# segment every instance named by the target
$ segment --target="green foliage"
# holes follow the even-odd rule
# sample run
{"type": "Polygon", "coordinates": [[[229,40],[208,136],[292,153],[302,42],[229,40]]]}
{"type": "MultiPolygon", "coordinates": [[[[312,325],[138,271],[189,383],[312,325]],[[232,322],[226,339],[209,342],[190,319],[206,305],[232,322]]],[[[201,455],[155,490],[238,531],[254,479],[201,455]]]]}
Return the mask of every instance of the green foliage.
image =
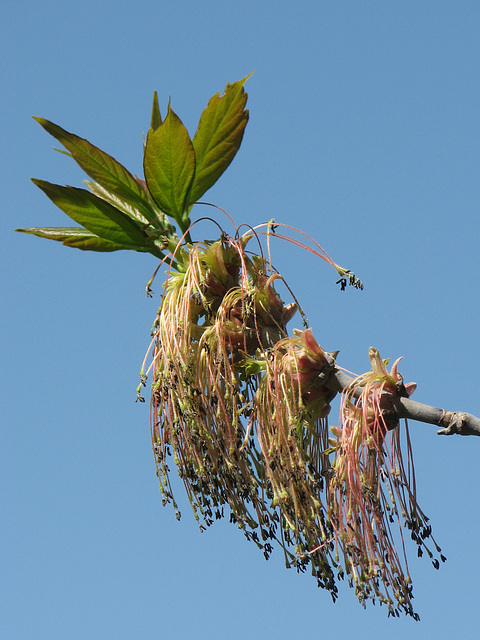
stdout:
{"type": "Polygon", "coordinates": [[[66,131],[57,125],[43,118],[34,118],[43,128],[60,142],[70,153],[79,166],[95,181],[107,190],[130,203],[141,211],[146,220],[150,221],[155,219],[156,213],[149,202],[147,194],[131,173],[114,158],[86,140],[66,131]]]}
{"type": "Polygon", "coordinates": [[[34,119],[67,150],[63,152],[73,158],[91,179],[84,181],[89,190],[57,185],[36,179],[32,180],[60,209],[81,226],[72,227],[16,229],[19,231],[61,242],[67,246],[94,251],[113,251],[123,249],[147,252],[161,259],[165,257],[165,249],[172,250],[180,240],[174,225],[189,241],[190,212],[193,205],[218,179],[229,165],[240,147],[249,113],[245,108],[247,97],[243,86],[248,77],[227,86],[223,95],[217,93],[211,98],[201,116],[193,141],[181,120],[169,104],[166,118],[162,121],[157,92],[154,92],[150,127],[144,149],[144,180],[137,178],[117,160],[88,141],[43,118],[34,119]]]}
{"type": "Polygon", "coordinates": [[[145,148],[144,161],[144,171],[148,189],[153,199],[159,208],[178,223],[183,232],[189,226],[188,209],[190,191],[195,175],[195,152],[188,132],[182,122],[169,105],[167,116],[162,124],[156,129],[151,129],[148,134],[145,148]]]}
{"type": "Polygon", "coordinates": [[[162,121],[161,115],[159,107],[158,95],[156,91],[154,91],[154,96],[153,101],[151,121],[151,130],[155,130],[161,125],[162,121]]]}
{"type": "Polygon", "coordinates": [[[41,228],[19,229],[19,231],[45,238],[60,241],[65,245],[78,248],[84,250],[99,251],[104,252],[120,250],[124,248],[123,246],[101,238],[89,231],[80,227],[66,227],[62,228],[56,227],[50,228],[41,228]]]}
{"type": "Polygon", "coordinates": [[[247,96],[242,86],[250,76],[246,78],[227,86],[223,96],[216,94],[210,100],[200,119],[198,127],[193,140],[196,158],[196,170],[195,179],[191,193],[191,201],[196,202],[216,182],[232,161],[241,144],[248,119],[248,112],[245,108],[247,96]]]}
{"type": "Polygon", "coordinates": [[[138,223],[124,213],[107,202],[86,190],[68,186],[64,187],[41,180],[32,180],[64,213],[92,233],[103,239],[114,243],[127,249],[140,250],[145,244],[146,234],[140,227],[138,223]]]}

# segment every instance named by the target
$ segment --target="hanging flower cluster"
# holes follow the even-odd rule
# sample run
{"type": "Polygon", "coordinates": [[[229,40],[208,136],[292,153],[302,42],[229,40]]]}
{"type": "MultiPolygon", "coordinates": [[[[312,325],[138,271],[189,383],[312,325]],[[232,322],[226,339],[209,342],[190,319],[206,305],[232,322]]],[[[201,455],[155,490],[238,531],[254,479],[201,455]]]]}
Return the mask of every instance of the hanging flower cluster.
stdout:
{"type": "Polygon", "coordinates": [[[152,403],[152,438],[161,485],[165,500],[173,499],[168,475],[167,456],[171,451],[195,513],[208,526],[215,517],[220,517],[222,506],[228,503],[234,520],[260,544],[256,530],[260,525],[263,538],[272,537],[274,525],[270,511],[261,497],[262,483],[254,467],[258,454],[251,438],[247,438],[243,420],[251,411],[254,384],[244,365],[245,359],[273,339],[285,335],[285,324],[293,309],[284,307],[264,269],[264,261],[248,259],[244,250],[246,240],[232,241],[223,238],[216,242],[195,244],[188,255],[185,271],[169,275],[160,309],[154,327],[152,403]]]}
{"type": "Polygon", "coordinates": [[[401,524],[410,531],[412,540],[416,543],[419,557],[426,552],[437,569],[440,565],[425,541],[430,538],[437,553],[441,551],[431,535],[431,527],[417,503],[412,452],[407,423],[401,431],[392,408],[392,400],[399,396],[409,397],[417,387],[415,383],[405,384],[398,370],[399,358],[388,371],[377,350],[370,348],[369,353],[372,369],[354,380],[342,395],[340,427],[330,429],[337,439],[331,441],[333,454],[328,485],[329,520],[335,531],[336,559],[339,553],[343,556],[343,565],[360,601],[377,599],[387,605],[391,615],[398,615],[399,609],[417,618],[412,606],[412,589],[405,550],[401,524]],[[407,454],[406,465],[402,457],[402,431],[404,435],[407,454]],[[401,553],[396,549],[396,540],[400,543],[401,553]]]}
{"type": "Polygon", "coordinates": [[[424,541],[432,534],[426,518],[417,505],[410,443],[406,429],[407,465],[402,461],[401,432],[390,402],[399,395],[411,395],[415,385],[404,384],[396,362],[389,373],[376,350],[370,350],[371,371],[355,379],[342,395],[340,425],[328,431],[327,418],[336,389],[331,380],[336,354],[324,352],[308,328],[289,336],[285,327],[297,309],[297,303],[284,304],[274,286],[281,277],[264,257],[246,251],[252,232],[239,238],[228,237],[178,248],[175,259],[182,268],[168,274],[160,308],[153,328],[151,417],[153,448],[165,504],[172,501],[179,514],[170,483],[168,457],[172,456],[202,530],[224,515],[224,506],[228,505],[231,519],[269,556],[275,542],[283,548],[287,564],[303,572],[309,564],[319,585],[337,596],[336,578],[346,574],[360,601],[379,600],[396,616],[400,609],[413,616],[412,593],[402,536],[402,525],[408,528],[421,554],[424,550],[434,557],[424,541]],[[400,555],[396,548],[397,540],[403,549],[400,555]]]}

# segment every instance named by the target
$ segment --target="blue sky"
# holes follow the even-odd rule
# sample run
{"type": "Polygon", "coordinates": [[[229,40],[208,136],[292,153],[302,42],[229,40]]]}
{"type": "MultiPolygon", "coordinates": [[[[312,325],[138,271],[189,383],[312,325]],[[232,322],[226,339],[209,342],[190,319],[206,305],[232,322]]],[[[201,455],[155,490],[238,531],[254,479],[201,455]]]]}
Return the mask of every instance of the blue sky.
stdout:
{"type": "Polygon", "coordinates": [[[287,638],[353,634],[358,638],[476,638],[479,629],[475,603],[478,584],[478,443],[475,439],[437,437],[433,427],[412,423],[419,500],[448,559],[438,572],[410,549],[416,608],[422,621],[387,619],[385,609],[370,606],[364,611],[346,586],[335,606],[310,577],[285,570],[279,550],[267,561],[233,526],[220,522],[201,535],[181,495],[182,522],[161,502],[150,445],[148,406],[133,404],[139,373],[159,299],[146,300],[144,288],[156,265],[153,257],[135,253],[88,254],[11,231],[18,226],[61,226],[68,221],[29,180],[30,176],[78,186],[83,174],[69,159],[51,150],[54,142],[30,116],[43,116],[92,141],[135,172],[141,173],[142,133],[147,131],[154,88],[164,113],[168,99],[192,133],[210,96],[256,69],[248,84],[250,119],[238,158],[207,196],[241,222],[256,224],[271,219],[299,226],[317,239],[337,262],[353,269],[366,285],[364,291],[339,292],[334,275],[321,262],[279,244],[273,259],[302,302],[318,341],[328,350],[340,349],[339,363],[358,373],[368,368],[368,346],[376,346],[384,357],[404,356],[401,372],[419,385],[414,398],[434,405],[480,414],[477,381],[479,355],[479,196],[480,8],[477,2],[359,2],[101,1],[31,3],[5,0],[0,10],[2,131],[2,383],[2,609],[3,638],[13,639],[287,638]]]}

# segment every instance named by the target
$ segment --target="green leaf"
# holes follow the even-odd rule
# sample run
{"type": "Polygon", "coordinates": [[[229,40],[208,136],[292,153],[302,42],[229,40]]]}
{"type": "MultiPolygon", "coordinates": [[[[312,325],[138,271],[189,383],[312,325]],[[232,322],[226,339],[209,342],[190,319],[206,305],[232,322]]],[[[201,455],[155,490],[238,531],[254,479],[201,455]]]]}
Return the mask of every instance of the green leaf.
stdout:
{"type": "Polygon", "coordinates": [[[87,251],[110,252],[120,250],[133,250],[150,253],[159,259],[163,259],[165,254],[157,247],[151,239],[147,240],[148,244],[143,247],[137,247],[133,249],[129,246],[125,246],[102,238],[82,227],[47,227],[43,228],[14,229],[16,231],[31,234],[40,237],[62,242],[63,245],[87,251]]]}
{"type": "Polygon", "coordinates": [[[151,121],[151,130],[157,130],[162,123],[161,113],[159,107],[158,95],[156,91],[154,92],[151,121]]]}
{"type": "Polygon", "coordinates": [[[244,109],[248,97],[243,88],[244,84],[251,74],[245,78],[232,84],[227,84],[224,94],[217,93],[210,100],[202,114],[193,141],[196,158],[196,173],[190,196],[191,203],[195,202],[216,182],[232,161],[241,144],[248,119],[248,110],[244,109]]]}
{"type": "Polygon", "coordinates": [[[188,223],[188,206],[190,190],[195,174],[195,154],[192,142],[185,127],[180,119],[171,108],[169,103],[167,116],[163,122],[156,130],[152,129],[148,132],[144,157],[144,171],[148,189],[157,206],[165,213],[173,217],[184,231],[188,223]]]}
{"type": "Polygon", "coordinates": [[[34,183],[65,213],[76,222],[94,234],[102,238],[131,249],[143,248],[147,239],[146,235],[134,221],[124,213],[120,211],[110,204],[86,190],[69,186],[65,187],[40,180],[33,179],[34,183]]]}
{"type": "Polygon", "coordinates": [[[17,229],[15,231],[31,234],[40,237],[58,241],[67,246],[78,248],[84,250],[107,252],[119,250],[128,248],[123,246],[101,238],[86,229],[79,227],[65,227],[59,228],[51,227],[41,228],[17,229]]]}
{"type": "Polygon", "coordinates": [[[157,214],[149,203],[147,194],[131,173],[114,158],[86,140],[68,132],[59,126],[45,119],[36,117],[35,119],[45,130],[59,141],[70,153],[73,158],[87,174],[102,186],[139,209],[148,221],[154,220],[157,214]]]}
{"type": "Polygon", "coordinates": [[[129,202],[120,198],[115,194],[107,190],[97,182],[84,179],[84,183],[90,192],[109,203],[115,208],[121,211],[131,218],[139,223],[142,228],[147,228],[162,232],[170,233],[174,231],[174,227],[170,224],[165,215],[160,212],[157,213],[157,219],[153,222],[149,223],[140,211],[129,202]]]}

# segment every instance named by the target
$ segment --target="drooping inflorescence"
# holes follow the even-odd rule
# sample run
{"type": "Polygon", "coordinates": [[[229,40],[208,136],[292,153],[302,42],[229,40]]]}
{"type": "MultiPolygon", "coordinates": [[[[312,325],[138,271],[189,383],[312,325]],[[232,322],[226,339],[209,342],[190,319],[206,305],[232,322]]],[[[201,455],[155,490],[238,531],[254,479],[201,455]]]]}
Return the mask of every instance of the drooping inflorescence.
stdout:
{"type": "Polygon", "coordinates": [[[183,267],[168,273],[158,314],[154,324],[150,369],[152,378],[151,411],[153,449],[164,502],[173,502],[179,516],[170,481],[169,460],[172,456],[202,530],[225,515],[224,506],[230,517],[268,558],[275,542],[283,548],[287,564],[303,572],[309,564],[318,584],[337,598],[336,579],[346,574],[361,602],[370,599],[386,604],[393,615],[402,610],[415,617],[411,602],[412,594],[401,529],[407,526],[420,551],[433,556],[425,542],[432,530],[416,502],[413,462],[406,428],[407,464],[403,466],[400,427],[390,408],[392,398],[413,393],[414,385],[404,385],[395,363],[389,373],[375,350],[370,351],[372,370],[355,379],[342,395],[340,424],[329,432],[327,418],[336,390],[330,381],[337,353],[325,353],[308,328],[287,333],[287,324],[297,309],[297,303],[284,304],[274,286],[281,277],[266,258],[246,250],[253,233],[234,238],[223,234],[218,241],[179,246],[175,261],[183,267]]]}
{"type": "Polygon", "coordinates": [[[399,608],[416,618],[411,601],[413,595],[401,525],[410,531],[411,538],[417,545],[419,556],[425,551],[438,569],[439,563],[425,541],[430,538],[437,554],[444,561],[440,549],[431,535],[431,527],[417,503],[412,451],[406,421],[402,430],[392,408],[392,400],[398,396],[410,396],[416,388],[415,383],[405,384],[398,370],[399,358],[388,371],[377,350],[370,348],[369,355],[372,367],[371,371],[359,376],[343,391],[339,427],[330,429],[337,438],[331,440],[332,461],[329,473],[328,492],[329,518],[335,531],[336,559],[341,554],[350,584],[354,587],[359,600],[376,599],[387,605],[391,614],[398,615],[399,608]],[[402,452],[402,438],[404,438],[407,457],[405,465],[402,452]]]}

